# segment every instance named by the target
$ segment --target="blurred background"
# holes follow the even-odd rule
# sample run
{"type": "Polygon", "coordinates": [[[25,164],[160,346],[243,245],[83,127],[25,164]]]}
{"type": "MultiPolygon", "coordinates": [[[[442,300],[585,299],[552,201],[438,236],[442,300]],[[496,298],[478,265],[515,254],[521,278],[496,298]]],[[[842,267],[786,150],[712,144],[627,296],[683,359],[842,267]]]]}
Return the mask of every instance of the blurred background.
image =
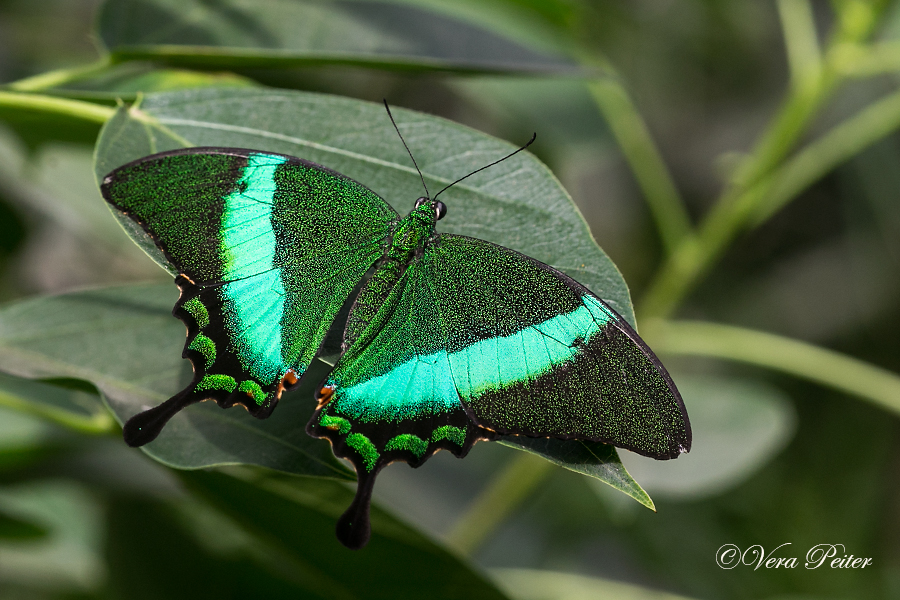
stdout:
{"type": "MultiPolygon", "coordinates": [[[[892,1],[714,0],[525,0],[320,3],[398,12],[404,32],[425,12],[518,44],[478,47],[479,35],[453,41],[488,61],[509,50],[505,65],[446,69],[385,67],[358,62],[279,65],[210,63],[137,54],[113,66],[97,62],[131,35],[135,45],[172,42],[162,27],[135,41],[133,14],[155,2],[110,2],[98,27],[99,0],[0,0],[0,79],[10,91],[42,91],[30,77],[88,68],[82,76],[61,78],[50,94],[112,107],[116,93],[131,102],[137,93],[201,85],[262,85],[331,93],[407,107],[448,118],[517,144],[539,133],[532,151],[551,168],[575,201],[599,243],[629,283],[642,333],[663,359],[683,392],[694,429],[694,450],[674,462],[659,463],[620,451],[624,464],[655,501],[655,513],[596,480],[557,468],[535,481],[461,551],[511,598],[900,598],[900,458],[896,372],[900,372],[900,120],[883,101],[898,93],[900,5],[892,1]],[[715,231],[708,217],[770,175],[778,185],[766,188],[755,213],[736,226],[682,290],[660,284],[679,246],[677,221],[696,232],[715,231]],[[715,552],[724,544],[773,550],[786,543],[775,556],[798,557],[798,568],[719,567],[715,552]],[[751,336],[728,351],[713,348],[727,331],[678,336],[677,322],[724,324],[802,344],[777,348],[751,336]],[[806,551],[820,543],[845,545],[839,553],[874,559],[866,569],[803,568],[806,551]],[[806,361],[808,348],[837,352],[837,367],[793,367],[779,352],[806,361]]],[[[216,573],[187,560],[153,563],[163,554],[219,557],[247,536],[186,491],[178,475],[109,435],[85,435],[0,402],[0,597],[11,598],[175,597],[168,587],[136,584],[169,573],[196,598],[237,593],[181,573],[216,573]],[[128,541],[143,530],[159,553],[129,554],[128,541]]],[[[93,141],[100,125],[0,110],[0,301],[5,303],[92,286],[171,280],[124,235],[101,201],[92,170],[93,141]]],[[[375,498],[383,507],[434,539],[458,542],[459,523],[515,459],[511,449],[480,443],[464,462],[442,452],[417,471],[396,464],[381,475],[375,498]]],[[[216,11],[232,3],[208,1],[189,5],[216,11]]],[[[70,393],[92,395],[95,390],[72,383],[70,393]]],[[[211,47],[222,41],[183,31],[211,47]]],[[[294,44],[276,36],[265,47],[294,44]]]]}

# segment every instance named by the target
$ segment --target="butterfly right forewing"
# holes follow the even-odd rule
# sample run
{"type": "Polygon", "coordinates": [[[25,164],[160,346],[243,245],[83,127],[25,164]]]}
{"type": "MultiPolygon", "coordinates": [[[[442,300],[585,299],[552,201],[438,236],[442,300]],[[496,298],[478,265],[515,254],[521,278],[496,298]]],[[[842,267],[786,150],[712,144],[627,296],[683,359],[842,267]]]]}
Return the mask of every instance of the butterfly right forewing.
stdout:
{"type": "Polygon", "coordinates": [[[497,433],[605,442],[656,458],[674,458],[691,447],[690,425],[680,394],[663,366],[622,317],[584,287],[553,268],[507,248],[476,239],[444,234],[437,236],[424,258],[431,266],[434,294],[447,338],[447,351],[455,385],[474,423],[497,433]]]}

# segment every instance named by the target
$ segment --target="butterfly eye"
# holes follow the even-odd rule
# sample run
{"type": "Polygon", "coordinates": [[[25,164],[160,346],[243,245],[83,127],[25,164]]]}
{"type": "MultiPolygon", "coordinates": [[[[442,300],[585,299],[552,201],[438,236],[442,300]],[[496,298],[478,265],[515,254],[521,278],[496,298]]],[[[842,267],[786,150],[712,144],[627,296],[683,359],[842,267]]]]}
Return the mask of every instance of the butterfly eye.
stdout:
{"type": "Polygon", "coordinates": [[[430,201],[430,199],[426,197],[421,197],[416,200],[415,204],[415,208],[418,209],[424,203],[430,201]]]}
{"type": "Polygon", "coordinates": [[[440,201],[436,201],[435,204],[436,215],[436,219],[439,220],[443,218],[446,214],[447,209],[445,204],[440,201]]]}

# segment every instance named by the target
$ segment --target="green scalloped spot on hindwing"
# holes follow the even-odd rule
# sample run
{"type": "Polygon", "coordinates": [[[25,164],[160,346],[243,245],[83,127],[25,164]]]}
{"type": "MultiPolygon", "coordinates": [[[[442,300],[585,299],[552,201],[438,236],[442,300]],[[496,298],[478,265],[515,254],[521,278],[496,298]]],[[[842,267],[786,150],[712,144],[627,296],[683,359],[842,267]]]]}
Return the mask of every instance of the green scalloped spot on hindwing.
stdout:
{"type": "Polygon", "coordinates": [[[395,461],[404,462],[415,468],[421,466],[438,450],[444,449],[461,458],[465,456],[477,440],[497,439],[497,435],[472,423],[462,406],[455,410],[413,419],[366,421],[332,413],[337,403],[332,401],[333,388],[321,386],[316,395],[321,404],[307,425],[307,433],[318,438],[327,438],[331,443],[335,456],[350,461],[356,469],[358,484],[354,500],[339,520],[336,529],[338,537],[345,546],[357,549],[365,545],[370,533],[369,508],[374,482],[382,468],[395,461]]]}
{"type": "Polygon", "coordinates": [[[465,445],[466,432],[464,429],[450,425],[444,425],[434,430],[431,435],[431,442],[438,442],[444,440],[448,440],[461,447],[465,445]]]}
{"type": "Polygon", "coordinates": [[[182,304],[182,308],[193,317],[199,329],[202,329],[210,324],[209,315],[207,308],[197,297],[193,297],[182,304]]]}
{"type": "Polygon", "coordinates": [[[268,395],[261,387],[258,383],[252,380],[244,380],[239,384],[238,389],[248,395],[258,405],[263,405],[268,397],[268,395]]]}
{"type": "Polygon", "coordinates": [[[326,402],[313,415],[307,427],[307,433],[318,438],[326,438],[331,441],[335,455],[352,462],[359,472],[375,473],[383,466],[396,461],[406,462],[413,467],[418,467],[437,451],[444,449],[462,458],[477,440],[494,438],[494,434],[473,424],[462,407],[452,411],[421,418],[386,421],[381,420],[371,421],[354,419],[351,415],[335,414],[336,402],[326,402]],[[377,465],[373,460],[377,457],[377,465]]]}
{"type": "Polygon", "coordinates": [[[199,332],[188,345],[188,349],[196,351],[203,355],[205,359],[205,369],[209,370],[215,362],[216,354],[216,345],[210,338],[199,332]]]}
{"type": "Polygon", "coordinates": [[[262,418],[270,414],[277,401],[276,397],[280,384],[283,389],[285,382],[280,379],[270,385],[264,385],[243,369],[229,344],[230,337],[224,329],[220,298],[216,287],[200,287],[182,275],[175,279],[182,294],[173,310],[173,315],[181,320],[188,329],[183,356],[191,361],[196,375],[185,400],[191,402],[212,399],[222,407],[229,407],[241,403],[252,415],[262,418]]]}
{"type": "Polygon", "coordinates": [[[236,380],[232,376],[221,374],[206,374],[194,388],[197,392],[208,391],[224,391],[230,393],[234,391],[237,386],[236,380]]]}
{"type": "Polygon", "coordinates": [[[323,412],[319,421],[319,425],[327,429],[337,431],[340,435],[345,435],[349,433],[351,429],[351,425],[350,421],[342,417],[328,415],[323,412]]]}
{"type": "Polygon", "coordinates": [[[400,434],[390,439],[385,446],[385,450],[404,450],[413,454],[417,459],[421,459],[425,453],[429,445],[427,441],[413,434],[400,434]]]}
{"type": "Polygon", "coordinates": [[[375,467],[377,462],[381,455],[369,438],[362,434],[358,433],[354,433],[346,436],[345,443],[356,451],[361,458],[366,471],[371,473],[375,467]]]}

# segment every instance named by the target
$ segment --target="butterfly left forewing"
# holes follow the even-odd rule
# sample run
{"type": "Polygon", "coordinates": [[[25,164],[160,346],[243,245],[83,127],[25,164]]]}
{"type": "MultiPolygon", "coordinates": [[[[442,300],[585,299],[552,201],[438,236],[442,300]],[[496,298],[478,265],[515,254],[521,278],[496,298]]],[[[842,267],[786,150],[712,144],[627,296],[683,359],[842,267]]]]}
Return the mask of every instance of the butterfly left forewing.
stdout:
{"type": "Polygon", "coordinates": [[[195,148],[150,156],[117,169],[105,178],[101,189],[108,202],[144,228],[178,273],[181,296],[173,312],[189,327],[184,353],[192,362],[196,376],[187,388],[162,405],[134,417],[125,427],[126,442],[139,446],[153,439],[170,416],[190,403],[211,398],[226,407],[239,402],[258,417],[268,416],[286,386],[293,385],[308,367],[347,296],[381,253],[381,244],[398,216],[382,199],[358,183],[325,168],[288,156],[241,149],[195,148]]]}

